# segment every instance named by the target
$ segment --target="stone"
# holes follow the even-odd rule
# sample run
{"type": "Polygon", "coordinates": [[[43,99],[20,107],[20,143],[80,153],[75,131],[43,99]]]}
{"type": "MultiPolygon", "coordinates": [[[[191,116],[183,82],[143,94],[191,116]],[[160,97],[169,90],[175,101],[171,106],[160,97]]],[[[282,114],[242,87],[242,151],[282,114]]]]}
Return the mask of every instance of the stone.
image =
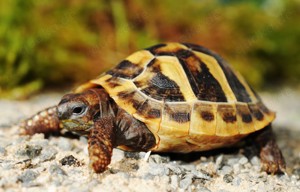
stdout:
{"type": "Polygon", "coordinates": [[[250,161],[252,165],[256,166],[260,166],[260,160],[257,156],[253,156],[255,157],[252,157],[250,161]]]}
{"type": "Polygon", "coordinates": [[[5,155],[6,153],[6,149],[5,148],[0,146],[0,153],[1,155],[5,155]]]}
{"type": "Polygon", "coordinates": [[[192,184],[193,180],[193,174],[186,174],[180,182],[179,185],[181,189],[185,190],[192,184]]]}
{"type": "Polygon", "coordinates": [[[79,162],[73,155],[68,155],[70,156],[66,156],[59,161],[61,165],[64,165],[62,166],[66,165],[73,166],[71,165],[79,166],[80,163],[79,162]]]}
{"type": "Polygon", "coordinates": [[[63,175],[67,175],[67,174],[63,169],[62,170],[60,166],[56,164],[52,164],[51,166],[50,164],[49,171],[52,175],[53,174],[63,175]]]}
{"type": "Polygon", "coordinates": [[[150,156],[148,161],[151,162],[153,162],[159,164],[168,162],[170,160],[166,157],[163,157],[159,155],[155,154],[150,156]]]}
{"type": "Polygon", "coordinates": [[[71,151],[73,147],[72,143],[69,139],[62,137],[60,137],[58,141],[58,147],[63,150],[66,151],[71,151]]]}
{"type": "Polygon", "coordinates": [[[177,189],[178,187],[179,179],[177,175],[171,175],[170,178],[170,184],[172,189],[177,189]]]}
{"type": "Polygon", "coordinates": [[[18,180],[22,182],[23,183],[27,183],[32,181],[36,179],[39,175],[37,172],[31,170],[27,170],[21,174],[18,178],[18,180]]]}
{"type": "Polygon", "coordinates": [[[225,181],[227,183],[231,183],[233,181],[234,177],[233,176],[229,174],[225,174],[223,177],[223,181],[225,181]]]}
{"type": "Polygon", "coordinates": [[[150,168],[149,167],[149,172],[151,175],[158,176],[168,175],[169,173],[169,169],[167,169],[165,165],[160,164],[156,164],[149,162],[150,168]]]}
{"type": "Polygon", "coordinates": [[[233,168],[229,166],[225,165],[225,167],[224,165],[220,171],[219,169],[219,173],[222,175],[224,175],[229,174],[233,172],[233,168]]]}
{"type": "Polygon", "coordinates": [[[246,157],[243,157],[239,160],[239,164],[244,165],[248,162],[248,159],[246,157]]]}
{"type": "Polygon", "coordinates": [[[171,174],[179,175],[182,174],[182,170],[179,165],[173,164],[166,164],[166,167],[170,170],[171,174]]]}
{"type": "Polygon", "coordinates": [[[135,160],[140,159],[140,156],[138,152],[134,152],[126,151],[125,150],[124,155],[127,159],[128,158],[137,159],[135,160]]]}
{"type": "Polygon", "coordinates": [[[233,172],[236,174],[240,173],[241,169],[241,165],[240,164],[237,164],[233,165],[233,172]]]}
{"type": "Polygon", "coordinates": [[[238,164],[239,160],[239,158],[231,158],[227,160],[227,164],[231,166],[235,166],[234,165],[238,164]]]}
{"type": "Polygon", "coordinates": [[[198,185],[196,188],[196,191],[203,192],[210,192],[212,191],[203,186],[198,185]]]}
{"type": "Polygon", "coordinates": [[[219,155],[216,160],[216,164],[215,162],[216,166],[216,169],[218,169],[222,166],[223,156],[224,155],[219,155]]]}
{"type": "Polygon", "coordinates": [[[40,158],[40,162],[43,162],[48,161],[54,159],[55,159],[57,152],[57,150],[53,147],[49,146],[49,147],[43,149],[41,154],[39,158],[40,158]]]}
{"type": "Polygon", "coordinates": [[[194,179],[198,179],[211,180],[211,176],[207,173],[202,170],[199,171],[195,170],[191,170],[191,174],[192,174],[194,179]]]}
{"type": "Polygon", "coordinates": [[[242,181],[240,177],[235,177],[234,179],[233,177],[232,184],[235,186],[239,186],[241,182],[242,181]]]}
{"type": "Polygon", "coordinates": [[[18,155],[25,156],[25,155],[29,157],[31,159],[32,159],[40,155],[43,148],[41,147],[43,146],[37,145],[26,145],[23,147],[18,150],[17,150],[16,154],[18,155]]]}

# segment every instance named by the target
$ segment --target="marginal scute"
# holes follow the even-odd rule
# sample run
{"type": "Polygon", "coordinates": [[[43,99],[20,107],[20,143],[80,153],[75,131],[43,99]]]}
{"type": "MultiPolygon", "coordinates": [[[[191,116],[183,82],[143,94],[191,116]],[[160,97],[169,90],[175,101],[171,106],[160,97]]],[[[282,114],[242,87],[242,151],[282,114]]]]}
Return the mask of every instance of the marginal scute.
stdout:
{"type": "Polygon", "coordinates": [[[154,118],[160,118],[161,116],[161,105],[157,103],[159,102],[155,102],[148,100],[147,100],[141,104],[137,110],[137,114],[141,115],[147,118],[153,119],[154,118]]]}
{"type": "Polygon", "coordinates": [[[242,122],[248,124],[246,123],[251,123],[253,120],[251,115],[251,111],[250,113],[248,106],[245,104],[238,104],[236,105],[237,109],[237,115],[241,118],[242,122]]]}
{"type": "Polygon", "coordinates": [[[190,120],[191,106],[187,103],[165,103],[162,114],[162,118],[161,125],[160,129],[158,133],[160,135],[182,135],[187,135],[190,127],[190,123],[189,118],[190,120]]]}
{"type": "Polygon", "coordinates": [[[200,134],[209,135],[215,135],[216,131],[216,122],[217,124],[216,117],[216,107],[217,107],[216,103],[210,102],[210,103],[198,101],[194,103],[191,114],[191,124],[190,128],[189,135],[202,135],[200,134]]]}
{"type": "Polygon", "coordinates": [[[221,136],[231,136],[239,134],[239,131],[237,125],[236,110],[236,106],[233,104],[219,104],[217,108],[217,120],[216,135],[221,136]]]}
{"type": "Polygon", "coordinates": [[[237,117],[238,129],[240,134],[247,134],[251,133],[255,131],[255,119],[253,119],[253,118],[247,104],[245,103],[237,103],[236,106],[237,113],[237,117]]]}
{"type": "Polygon", "coordinates": [[[258,106],[255,104],[249,103],[248,105],[250,110],[253,117],[255,117],[256,120],[261,121],[264,119],[264,115],[263,114],[260,110],[258,106]]]}

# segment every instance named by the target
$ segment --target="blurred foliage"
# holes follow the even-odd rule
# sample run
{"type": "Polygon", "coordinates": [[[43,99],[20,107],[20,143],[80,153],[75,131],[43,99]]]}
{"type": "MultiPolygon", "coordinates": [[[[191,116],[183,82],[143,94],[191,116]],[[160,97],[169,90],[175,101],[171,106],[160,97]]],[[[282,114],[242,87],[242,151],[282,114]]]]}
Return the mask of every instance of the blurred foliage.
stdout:
{"type": "Polygon", "coordinates": [[[133,0],[92,0],[88,1],[80,0],[69,0],[57,1],[43,0],[39,1],[29,0],[0,1],[0,96],[21,97],[46,87],[58,88],[64,85],[75,85],[92,78],[116,64],[130,53],[160,42],[173,41],[197,43],[216,51],[239,70],[253,86],[263,88],[269,85],[273,86],[284,85],[297,85],[300,80],[300,27],[299,23],[300,15],[300,2],[296,0],[259,0],[247,1],[225,0],[187,0],[183,2],[178,0],[149,0],[145,1],[133,0]]]}

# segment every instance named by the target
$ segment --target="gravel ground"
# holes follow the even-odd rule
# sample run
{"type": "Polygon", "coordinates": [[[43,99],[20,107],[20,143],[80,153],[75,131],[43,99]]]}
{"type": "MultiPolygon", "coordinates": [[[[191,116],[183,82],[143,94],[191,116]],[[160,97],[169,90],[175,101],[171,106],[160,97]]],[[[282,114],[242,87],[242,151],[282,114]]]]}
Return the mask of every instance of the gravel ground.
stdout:
{"type": "Polygon", "coordinates": [[[273,126],[280,146],[282,149],[287,162],[287,173],[278,176],[270,175],[260,171],[260,160],[251,151],[251,145],[240,148],[221,149],[210,152],[187,154],[153,154],[145,161],[145,153],[136,153],[124,152],[115,148],[113,152],[113,158],[108,170],[102,174],[94,174],[88,167],[87,141],[84,137],[76,138],[66,135],[66,137],[51,136],[47,138],[42,134],[37,134],[31,137],[17,135],[18,128],[15,124],[45,107],[55,104],[59,101],[61,94],[52,93],[37,96],[27,101],[16,101],[0,100],[1,109],[0,114],[0,191],[73,191],[77,192],[94,191],[201,191],[207,192],[212,191],[222,192],[233,191],[300,191],[300,106],[299,99],[300,93],[294,92],[288,89],[284,89],[279,93],[262,95],[268,106],[277,111],[277,118],[273,126]]]}

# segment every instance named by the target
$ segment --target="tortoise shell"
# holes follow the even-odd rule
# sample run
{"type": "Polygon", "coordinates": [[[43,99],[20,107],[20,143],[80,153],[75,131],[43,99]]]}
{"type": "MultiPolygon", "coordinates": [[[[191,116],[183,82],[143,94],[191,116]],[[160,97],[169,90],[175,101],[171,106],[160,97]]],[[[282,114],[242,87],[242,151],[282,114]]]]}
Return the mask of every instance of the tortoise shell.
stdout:
{"type": "MultiPolygon", "coordinates": [[[[201,151],[230,145],[251,133],[260,130],[272,122],[275,117],[275,113],[271,111],[264,105],[259,97],[239,74],[232,69],[219,55],[201,46],[187,43],[169,43],[156,45],[132,54],[112,69],[78,88],[75,92],[80,92],[86,89],[97,86],[103,87],[119,106],[137,119],[145,123],[149,129],[156,137],[156,146],[151,150],[156,151],[190,152],[195,151],[201,151]]],[[[127,149],[121,146],[120,148],[127,149]]]]}

